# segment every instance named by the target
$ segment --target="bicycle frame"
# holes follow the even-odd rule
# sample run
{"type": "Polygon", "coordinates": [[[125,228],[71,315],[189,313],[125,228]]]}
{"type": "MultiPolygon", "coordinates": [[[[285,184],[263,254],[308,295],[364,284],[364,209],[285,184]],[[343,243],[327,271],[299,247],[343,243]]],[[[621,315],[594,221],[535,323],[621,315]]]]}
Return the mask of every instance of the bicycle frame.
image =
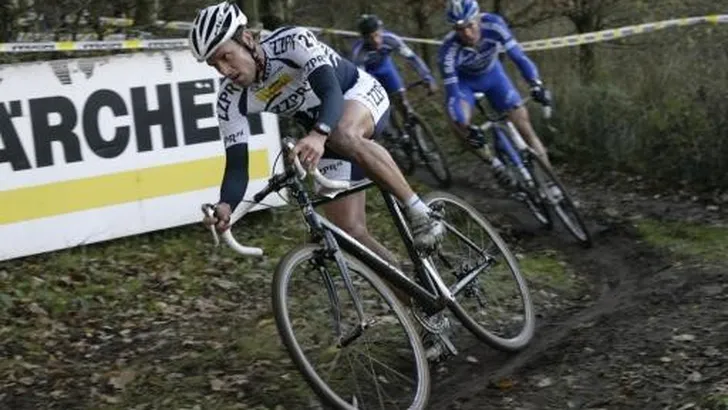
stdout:
{"type": "MultiPolygon", "coordinates": [[[[489,119],[479,126],[483,131],[492,130],[495,136],[494,141],[494,147],[497,153],[501,151],[516,167],[520,169],[525,166],[522,156],[518,153],[530,148],[512,122],[507,120],[507,115],[500,115],[496,117],[492,117],[488,116],[479,99],[477,99],[476,104],[481,113],[489,119]],[[507,127],[507,132],[502,128],[507,127]]],[[[532,99],[529,97],[524,100],[524,104],[532,99]]]]}
{"type": "MultiPolygon", "coordinates": [[[[306,218],[307,224],[312,227],[313,238],[323,239],[328,250],[334,252],[338,251],[339,247],[357,258],[391,284],[409,295],[415,300],[428,312],[436,312],[447,306],[448,301],[454,301],[453,293],[446,286],[430,262],[420,258],[414,247],[411,234],[406,224],[404,215],[392,195],[380,189],[382,196],[400,235],[403,239],[410,259],[415,263],[415,273],[420,282],[427,284],[430,290],[409,278],[400,270],[352,237],[312,208],[374,186],[374,182],[365,182],[354,187],[331,198],[325,197],[311,201],[302,186],[293,187],[294,195],[306,218]],[[331,234],[335,242],[325,240],[327,232],[331,234]]],[[[359,305],[360,301],[356,300],[354,305],[359,305]]]]}
{"type": "MultiPolygon", "coordinates": [[[[265,188],[253,196],[253,203],[247,205],[247,209],[260,202],[269,194],[288,188],[302,211],[306,224],[310,227],[313,241],[323,242],[323,251],[326,256],[335,258],[341,272],[347,291],[351,294],[360,324],[350,335],[342,337],[340,344],[344,345],[357,336],[367,325],[365,321],[362,304],[354,288],[340,248],[354,256],[384,279],[392,286],[408,294],[429,316],[455,303],[454,296],[466,287],[484,269],[493,263],[494,259],[484,253],[467,238],[444,221],[446,227],[484,256],[483,263],[467,272],[451,289],[447,287],[429,258],[420,256],[415,247],[403,213],[392,194],[379,189],[401,237],[407,249],[408,255],[415,265],[415,274],[420,283],[410,279],[407,275],[315,211],[315,207],[368,188],[375,184],[369,181],[348,188],[332,197],[323,197],[312,200],[302,182],[302,176],[305,172],[296,158],[293,165],[288,159],[288,154],[293,145],[291,138],[285,138],[283,146],[285,161],[284,173],[273,175],[265,188]]],[[[228,244],[235,250],[243,254],[260,254],[247,251],[255,248],[247,248],[239,244],[228,230],[223,235],[228,244]]],[[[324,280],[333,306],[338,306],[338,299],[333,289],[333,281],[329,275],[324,280]]],[[[236,216],[240,210],[236,209],[231,220],[231,224],[243,217],[245,210],[236,216]]],[[[314,173],[314,177],[320,182],[327,182],[324,176],[314,173]]],[[[206,204],[202,210],[210,213],[210,208],[205,209],[206,204]]]]}

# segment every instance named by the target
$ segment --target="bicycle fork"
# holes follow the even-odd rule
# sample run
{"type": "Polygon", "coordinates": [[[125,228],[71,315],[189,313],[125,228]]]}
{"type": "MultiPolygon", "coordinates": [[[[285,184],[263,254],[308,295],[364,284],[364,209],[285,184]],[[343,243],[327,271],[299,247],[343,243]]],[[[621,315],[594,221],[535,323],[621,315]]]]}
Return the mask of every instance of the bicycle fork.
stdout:
{"type": "Polygon", "coordinates": [[[495,145],[496,151],[503,152],[507,157],[511,163],[515,165],[528,188],[533,188],[534,184],[533,178],[531,174],[528,170],[520,154],[529,147],[511,122],[507,122],[510,132],[516,145],[515,148],[506,134],[499,127],[494,127],[493,131],[495,135],[495,145]]]}
{"type": "Polygon", "coordinates": [[[333,311],[334,330],[339,338],[337,347],[342,348],[347,346],[355,340],[371,325],[371,321],[365,320],[362,304],[351,279],[346,261],[342,251],[334,237],[332,232],[322,226],[321,222],[314,212],[305,190],[297,189],[295,195],[300,203],[305,204],[302,209],[304,218],[312,229],[313,240],[323,240],[324,248],[321,255],[317,255],[318,270],[324,282],[333,311]],[[357,314],[357,325],[346,334],[342,334],[341,319],[341,306],[332,277],[325,268],[323,260],[333,258],[337,265],[346,289],[351,297],[357,314]]]}

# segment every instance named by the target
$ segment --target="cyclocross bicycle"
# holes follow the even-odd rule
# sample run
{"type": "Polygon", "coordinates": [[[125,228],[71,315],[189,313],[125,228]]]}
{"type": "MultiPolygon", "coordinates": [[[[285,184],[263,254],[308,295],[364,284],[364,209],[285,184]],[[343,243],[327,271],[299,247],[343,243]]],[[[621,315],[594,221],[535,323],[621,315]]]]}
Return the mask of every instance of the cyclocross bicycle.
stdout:
{"type": "MultiPolygon", "coordinates": [[[[548,209],[553,210],[571,234],[585,247],[590,247],[592,243],[591,236],[574,202],[563,184],[552,170],[548,168],[543,161],[524,140],[512,122],[507,119],[507,114],[501,114],[494,116],[488,115],[481,101],[486,97],[483,93],[475,93],[476,102],[481,113],[488,119],[478,127],[485,132],[491,130],[493,136],[490,148],[506,166],[506,170],[515,184],[513,188],[515,197],[524,202],[541,225],[548,229],[553,227],[552,216],[548,209]]],[[[551,114],[550,107],[544,106],[544,117],[549,118],[551,114]]],[[[532,97],[527,97],[523,103],[530,101],[532,97]]]]}
{"type": "MultiPolygon", "coordinates": [[[[416,250],[402,209],[391,194],[380,191],[414,268],[413,279],[400,268],[378,256],[313,209],[333,198],[311,196],[304,184],[305,172],[295,157],[293,162],[285,160],[284,171],[270,178],[265,188],[237,207],[231,216],[231,226],[269,194],[285,189],[300,207],[312,241],[289,251],[277,265],[272,284],[272,304],[278,332],[292,360],[306,381],[324,403],[339,409],[424,409],[430,394],[429,365],[420,335],[422,330],[448,341],[444,329],[433,324],[430,319],[449,310],[459,321],[448,330],[448,335],[466,329],[482,341],[500,350],[517,351],[525,347],[533,337],[535,318],[526,282],[520,272],[516,259],[491,224],[469,204],[448,193],[432,192],[422,198],[442,218],[447,233],[437,248],[426,253],[416,250]]],[[[353,186],[348,181],[328,180],[315,169],[312,176],[321,185],[338,192],[336,198],[366,189],[374,184],[366,180],[353,186]]],[[[263,249],[240,245],[228,229],[221,234],[228,245],[241,255],[263,255],[263,249]]],[[[283,142],[282,156],[287,159],[295,143],[287,137],[283,142]]],[[[205,204],[202,212],[213,214],[213,205],[205,204]]]]}
{"type": "MultiPolygon", "coordinates": [[[[411,175],[418,164],[425,166],[436,180],[441,188],[448,188],[452,182],[449,166],[445,156],[436,141],[432,130],[416,111],[412,110],[401,126],[390,120],[390,129],[384,132],[381,138],[382,143],[388,150],[397,164],[405,175],[411,175]]],[[[405,86],[408,90],[428,83],[424,79],[405,86]]],[[[394,109],[391,115],[396,115],[394,109]]]]}

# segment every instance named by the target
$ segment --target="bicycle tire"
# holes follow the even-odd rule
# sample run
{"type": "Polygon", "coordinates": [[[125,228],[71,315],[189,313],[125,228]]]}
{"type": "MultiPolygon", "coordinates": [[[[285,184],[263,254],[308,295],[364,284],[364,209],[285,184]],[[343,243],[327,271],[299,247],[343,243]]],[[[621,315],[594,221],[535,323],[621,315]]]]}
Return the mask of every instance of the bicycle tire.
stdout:
{"type": "MultiPolygon", "coordinates": [[[[553,220],[549,211],[549,206],[543,199],[538,196],[538,192],[533,192],[527,185],[526,181],[518,168],[502,150],[496,150],[496,154],[509,170],[511,174],[516,176],[520,182],[518,188],[518,193],[520,193],[525,197],[517,199],[524,202],[527,208],[542,227],[547,230],[553,229],[553,220]]],[[[507,135],[511,144],[514,144],[510,130],[506,127],[497,125],[498,128],[507,135]]],[[[525,162],[529,173],[534,174],[529,167],[527,159],[520,152],[521,160],[525,162]]]]}
{"type": "MultiPolygon", "coordinates": [[[[483,229],[504,257],[512,276],[516,283],[522,304],[524,320],[523,326],[515,337],[506,338],[499,336],[480,325],[463,307],[456,299],[449,307],[452,312],[469,331],[479,339],[492,347],[502,351],[513,352],[520,351],[529,344],[535,334],[535,316],[527,283],[521,273],[516,259],[504,241],[487,219],[468,203],[456,196],[448,193],[435,191],[424,195],[423,200],[427,205],[432,207],[436,202],[441,201],[454,205],[460,208],[483,229]]],[[[447,214],[444,219],[447,221],[447,214]]]]}
{"type": "Polygon", "coordinates": [[[401,135],[401,132],[394,127],[391,127],[389,135],[383,135],[380,137],[378,142],[387,150],[405,177],[413,174],[416,164],[412,154],[409,149],[400,142],[394,139],[399,138],[395,135],[401,135]]]}
{"type": "Polygon", "coordinates": [[[409,128],[414,131],[411,136],[416,143],[418,153],[420,157],[424,162],[426,167],[434,178],[438,181],[439,186],[444,189],[449,188],[452,183],[452,178],[448,162],[444,154],[435,139],[433,132],[429,126],[418,114],[413,112],[411,121],[414,123],[409,128]],[[416,132],[417,128],[422,132],[416,132]]]}
{"type": "MultiPolygon", "coordinates": [[[[593,244],[590,232],[586,226],[581,215],[563,184],[553,171],[547,167],[542,158],[535,154],[531,148],[528,152],[531,168],[535,164],[539,167],[541,171],[553,184],[557,186],[561,193],[562,199],[556,203],[546,200],[572,236],[585,248],[590,248],[593,244]],[[573,220],[566,215],[568,210],[574,216],[573,220]]],[[[536,171],[533,169],[534,177],[541,188],[544,196],[548,199],[546,192],[549,188],[536,178],[536,171]]]]}
{"type": "MultiPolygon", "coordinates": [[[[314,252],[321,249],[320,245],[308,244],[293,249],[282,258],[276,269],[272,284],[273,288],[272,297],[275,319],[280,337],[293,362],[308,384],[325,404],[344,410],[352,410],[357,408],[340,397],[323,381],[306,357],[294,334],[292,323],[289,316],[287,302],[288,285],[294,268],[301,262],[305,262],[314,256],[314,252]]],[[[416,392],[413,400],[407,409],[424,409],[428,402],[431,388],[429,368],[424,348],[418,334],[417,328],[409,318],[408,311],[399,301],[391,289],[369,268],[354,257],[344,251],[344,256],[348,264],[350,273],[352,277],[357,274],[372,285],[376,292],[383,297],[394,313],[408,336],[409,343],[413,350],[418,378],[416,392]]]]}

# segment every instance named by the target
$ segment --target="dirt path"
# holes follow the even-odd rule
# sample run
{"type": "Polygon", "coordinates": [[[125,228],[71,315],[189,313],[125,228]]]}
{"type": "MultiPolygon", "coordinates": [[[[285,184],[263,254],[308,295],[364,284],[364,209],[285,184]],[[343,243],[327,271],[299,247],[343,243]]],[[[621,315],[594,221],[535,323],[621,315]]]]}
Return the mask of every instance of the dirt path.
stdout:
{"type": "Polygon", "coordinates": [[[554,249],[564,255],[568,264],[590,285],[587,292],[557,312],[548,312],[540,317],[535,339],[525,351],[511,356],[477,344],[466,349],[438,369],[431,404],[432,409],[669,409],[728,408],[728,278],[724,264],[708,264],[703,261],[677,257],[656,249],[644,241],[630,222],[631,218],[645,216],[667,220],[693,220],[720,223],[725,216],[720,209],[682,198],[664,198],[647,193],[625,192],[616,187],[584,184],[572,190],[582,201],[595,244],[592,249],[584,250],[558,225],[553,233],[539,230],[533,218],[523,206],[507,199],[490,199],[501,191],[486,182],[457,177],[452,191],[474,204],[500,226],[507,226],[511,242],[527,251],[554,249]]]}

